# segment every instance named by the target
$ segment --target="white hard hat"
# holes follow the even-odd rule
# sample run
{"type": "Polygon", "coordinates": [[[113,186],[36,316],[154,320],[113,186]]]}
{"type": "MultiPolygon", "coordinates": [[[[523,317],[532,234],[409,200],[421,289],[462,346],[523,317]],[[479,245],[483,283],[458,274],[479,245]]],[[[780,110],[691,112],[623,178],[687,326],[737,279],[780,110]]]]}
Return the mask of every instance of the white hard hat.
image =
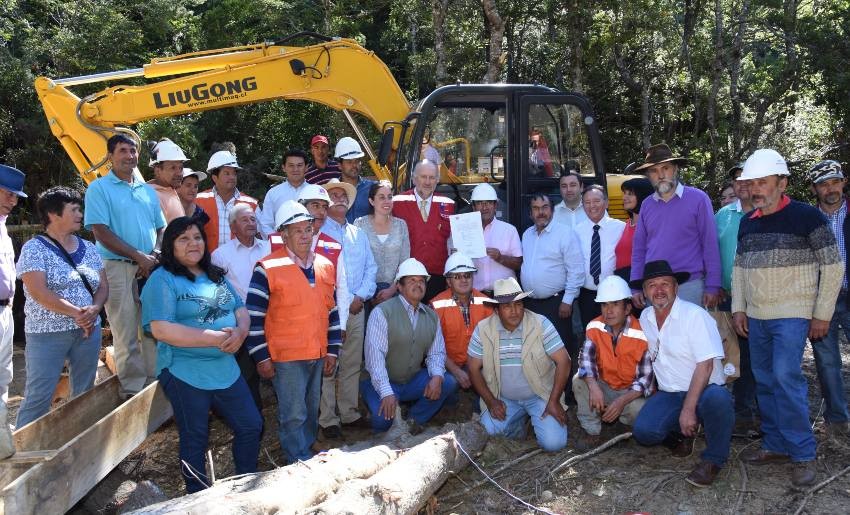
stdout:
{"type": "Polygon", "coordinates": [[[626,299],[631,299],[632,295],[631,289],[626,281],[617,275],[610,275],[604,279],[599,285],[595,299],[596,303],[613,302],[626,299]]]}
{"type": "Polygon", "coordinates": [[[307,184],[302,190],[299,195],[298,200],[300,203],[305,204],[309,201],[314,200],[319,200],[327,202],[329,206],[331,204],[331,200],[327,190],[319,185],[311,184],[307,184]]]}
{"type": "Polygon", "coordinates": [[[184,162],[189,161],[180,147],[172,141],[168,139],[164,139],[157,143],[151,151],[151,159],[148,166],[153,166],[156,164],[167,161],[179,161],[184,162]]]}
{"type": "Polygon", "coordinates": [[[360,158],[364,156],[362,149],[358,142],[354,138],[348,137],[343,137],[338,142],[335,148],[335,153],[334,157],[338,159],[353,159],[360,158]]]}
{"type": "Polygon", "coordinates": [[[402,278],[408,276],[424,276],[427,281],[430,277],[424,265],[419,261],[414,258],[408,258],[400,264],[394,281],[398,282],[402,278]]]}
{"type": "Polygon", "coordinates": [[[454,252],[447,260],[444,269],[444,275],[448,275],[450,273],[477,272],[477,269],[474,265],[472,259],[465,254],[460,252],[454,252]]]}
{"type": "Polygon", "coordinates": [[[479,184],[473,189],[471,197],[471,201],[498,201],[497,193],[495,189],[490,184],[486,183],[479,184]]]}
{"type": "Polygon", "coordinates": [[[748,158],[744,164],[742,173],[737,180],[749,180],[767,177],[773,175],[790,175],[785,159],[776,151],[770,149],[758,149],[748,158]]]}
{"type": "Polygon", "coordinates": [[[238,169],[243,168],[238,165],[236,156],[227,150],[223,150],[217,152],[212,155],[208,163],[207,172],[209,172],[220,167],[226,166],[238,169]]]}
{"type": "Polygon", "coordinates": [[[187,168],[183,167],[182,178],[185,179],[186,177],[194,175],[198,178],[199,182],[204,180],[209,176],[205,172],[192,170],[191,168],[187,168]]]}
{"type": "Polygon", "coordinates": [[[275,214],[275,228],[279,229],[284,226],[304,221],[311,221],[314,219],[303,205],[293,200],[290,200],[283,203],[278,209],[275,214]]]}

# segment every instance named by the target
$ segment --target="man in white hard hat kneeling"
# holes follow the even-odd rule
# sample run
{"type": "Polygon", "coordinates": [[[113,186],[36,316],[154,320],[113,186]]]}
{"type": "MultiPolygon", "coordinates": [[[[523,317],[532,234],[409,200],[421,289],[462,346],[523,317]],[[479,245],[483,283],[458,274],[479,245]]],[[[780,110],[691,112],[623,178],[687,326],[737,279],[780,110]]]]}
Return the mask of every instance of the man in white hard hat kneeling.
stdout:
{"type": "Polygon", "coordinates": [[[601,309],[601,315],[592,320],[586,327],[586,339],[581,352],[578,372],[573,379],[573,390],[577,403],[577,417],[587,436],[576,441],[576,449],[585,450],[600,444],[602,422],[613,423],[618,420],[622,423],[631,426],[644,403],[653,390],[652,364],[647,351],[647,341],[638,319],[631,316],[631,288],[620,276],[610,275],[600,283],[595,298],[601,309]]]}
{"type": "Polygon", "coordinates": [[[286,246],[259,261],[254,270],[246,302],[251,318],[250,333],[245,343],[261,377],[272,380],[278,400],[279,441],[289,463],[310,459],[313,454],[311,447],[317,438],[322,375],[328,377],[334,373],[342,342],[339,320],[334,295],[336,273],[331,262],[311,250],[313,232],[312,219],[305,207],[294,201],[285,201],[275,215],[275,226],[284,234],[286,246]]]}
{"type": "Polygon", "coordinates": [[[515,278],[496,280],[493,303],[497,304],[496,313],[479,323],[471,337],[468,350],[470,379],[481,399],[481,422],[489,434],[520,438],[524,436],[526,420],[530,417],[538,443],[546,452],[555,452],[565,447],[567,442],[566,411],[564,392],[571,370],[570,358],[555,327],[546,317],[524,309],[523,300],[531,293],[522,291],[515,278]]]}
{"type": "Polygon", "coordinates": [[[361,382],[361,391],[371,415],[371,425],[376,432],[385,431],[390,428],[399,402],[412,402],[409,415],[419,427],[430,419],[440,410],[447,398],[456,391],[457,384],[453,376],[445,373],[445,345],[438,317],[431,308],[422,303],[429,277],[424,265],[413,257],[401,262],[396,277],[399,295],[379,304],[372,312],[368,320],[365,349],[366,368],[371,378],[361,382]]]}

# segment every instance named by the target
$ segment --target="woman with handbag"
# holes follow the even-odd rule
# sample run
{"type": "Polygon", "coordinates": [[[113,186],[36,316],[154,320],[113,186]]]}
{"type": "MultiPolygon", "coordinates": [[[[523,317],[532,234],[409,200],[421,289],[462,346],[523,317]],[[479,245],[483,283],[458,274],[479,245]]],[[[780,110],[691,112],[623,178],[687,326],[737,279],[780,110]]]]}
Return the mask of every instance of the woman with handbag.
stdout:
{"type": "Polygon", "coordinates": [[[94,245],[75,234],[80,229],[83,218],[82,209],[83,202],[79,192],[61,186],[48,189],[39,196],[36,207],[45,229],[44,234],[38,235],[24,244],[17,265],[17,274],[23,280],[25,298],[26,380],[24,399],[18,412],[16,424],[19,428],[47,413],[66,360],[70,363],[71,394],[75,397],[90,389],[94,384],[101,345],[101,321],[99,316],[108,295],[108,287],[101,258],[94,245]]]}

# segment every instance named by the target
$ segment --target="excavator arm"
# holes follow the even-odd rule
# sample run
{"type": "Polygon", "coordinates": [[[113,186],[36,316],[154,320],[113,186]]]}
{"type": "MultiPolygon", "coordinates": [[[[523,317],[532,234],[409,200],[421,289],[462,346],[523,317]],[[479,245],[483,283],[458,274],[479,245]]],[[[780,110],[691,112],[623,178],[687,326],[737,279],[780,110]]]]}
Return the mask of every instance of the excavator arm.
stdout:
{"type": "Polygon", "coordinates": [[[352,111],[363,115],[381,132],[387,122],[401,122],[409,113],[410,105],[388,68],[375,54],[349,39],[335,39],[323,43],[301,47],[261,44],[188,54],[153,60],[142,68],[67,79],[36,78],[35,86],[50,127],[87,183],[107,173],[109,168],[106,158],[106,140],[117,132],[127,132],[139,139],[127,126],[148,120],[279,99],[291,99],[317,102],[344,113],[367,148],[373,169],[382,178],[389,178],[387,171],[375,163],[375,157],[353,122],[352,111]],[[113,86],[81,99],[68,89],[75,85],[135,77],[164,80],[139,86],[113,86]]]}

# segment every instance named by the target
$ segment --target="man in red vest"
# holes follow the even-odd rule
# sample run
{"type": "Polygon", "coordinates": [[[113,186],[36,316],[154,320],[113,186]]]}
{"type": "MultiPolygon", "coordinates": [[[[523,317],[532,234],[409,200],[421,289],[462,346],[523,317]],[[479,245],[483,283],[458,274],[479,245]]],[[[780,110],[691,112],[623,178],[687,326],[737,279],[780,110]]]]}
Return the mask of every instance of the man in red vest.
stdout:
{"type": "Polygon", "coordinates": [[[631,426],[652,389],[652,366],[647,350],[647,341],[638,319],[631,316],[631,290],[625,280],[614,274],[606,278],[599,284],[595,299],[601,308],[601,315],[592,320],[586,327],[586,339],[581,354],[578,373],[573,377],[573,390],[577,403],[577,417],[587,436],[576,441],[577,449],[584,450],[598,446],[601,440],[601,422],[613,423],[618,420],[622,423],[631,426]]]}
{"type": "Polygon", "coordinates": [[[413,170],[412,177],[414,188],[393,197],[393,215],[404,220],[408,227],[411,245],[411,256],[424,264],[430,276],[423,302],[427,302],[447,287],[443,271],[448,254],[447,241],[451,232],[449,218],[454,212],[455,208],[453,199],[434,193],[440,176],[437,164],[426,159],[416,164],[413,170]]]}
{"type": "Polygon", "coordinates": [[[222,150],[213,154],[208,163],[207,171],[210,175],[214,184],[213,188],[197,194],[195,202],[209,216],[210,220],[204,227],[204,232],[206,233],[208,250],[212,252],[235,236],[231,233],[228,219],[230,210],[238,203],[248,204],[255,212],[258,205],[257,199],[244,194],[240,193],[237,187],[237,172],[242,169],[238,164],[236,156],[228,150],[222,150]]]}

